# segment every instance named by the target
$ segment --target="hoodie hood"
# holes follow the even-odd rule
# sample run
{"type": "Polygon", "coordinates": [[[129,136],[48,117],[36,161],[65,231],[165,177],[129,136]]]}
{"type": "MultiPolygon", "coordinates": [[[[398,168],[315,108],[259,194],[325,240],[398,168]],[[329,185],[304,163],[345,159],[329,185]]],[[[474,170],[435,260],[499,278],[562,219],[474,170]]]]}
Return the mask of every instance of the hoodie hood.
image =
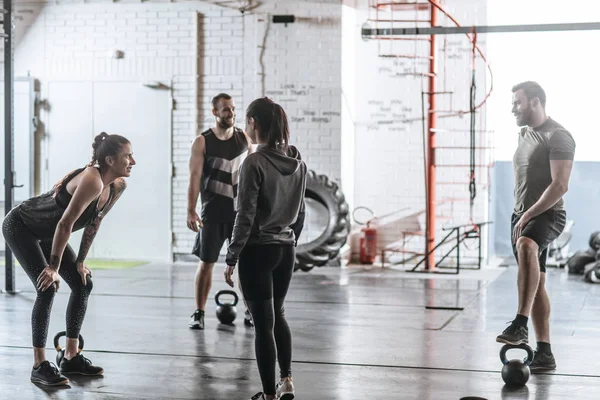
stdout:
{"type": "Polygon", "coordinates": [[[259,145],[257,148],[257,152],[264,156],[282,175],[290,175],[295,173],[299,169],[302,162],[300,152],[293,146],[289,146],[288,153],[284,153],[282,150],[271,148],[266,145],[259,145]]]}

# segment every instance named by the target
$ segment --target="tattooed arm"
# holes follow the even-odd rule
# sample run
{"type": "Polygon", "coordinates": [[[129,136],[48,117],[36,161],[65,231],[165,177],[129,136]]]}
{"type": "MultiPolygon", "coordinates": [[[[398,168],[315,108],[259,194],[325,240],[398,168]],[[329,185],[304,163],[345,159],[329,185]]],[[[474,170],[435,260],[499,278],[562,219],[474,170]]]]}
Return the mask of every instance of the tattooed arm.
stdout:
{"type": "Polygon", "coordinates": [[[83,263],[85,260],[90,247],[99,229],[101,222],[101,218],[99,217],[92,223],[86,227],[84,229],[76,262],[78,265],[83,263]]]}
{"type": "Polygon", "coordinates": [[[78,265],[83,263],[87,256],[87,254],[98,231],[102,220],[118,200],[126,188],[127,184],[123,178],[119,178],[113,183],[114,187],[114,194],[109,204],[108,203],[102,216],[95,219],[93,223],[84,228],[82,239],[80,244],[78,256],[76,261],[78,265]]]}

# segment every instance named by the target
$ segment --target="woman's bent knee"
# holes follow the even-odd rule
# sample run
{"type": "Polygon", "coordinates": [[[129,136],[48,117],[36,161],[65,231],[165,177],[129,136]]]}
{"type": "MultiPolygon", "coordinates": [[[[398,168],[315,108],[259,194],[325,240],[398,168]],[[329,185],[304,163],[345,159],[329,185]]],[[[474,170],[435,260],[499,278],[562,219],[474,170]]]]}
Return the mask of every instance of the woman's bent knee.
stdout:
{"type": "Polygon", "coordinates": [[[86,275],[86,284],[84,285],[82,281],[80,276],[78,275],[76,281],[70,283],[70,288],[73,294],[78,294],[82,296],[89,296],[93,288],[93,282],[90,275],[86,275]]]}
{"type": "Polygon", "coordinates": [[[81,286],[81,293],[84,295],[88,295],[92,292],[93,288],[93,281],[90,275],[87,275],[86,278],[86,284],[81,286]]]}
{"type": "Polygon", "coordinates": [[[53,299],[56,293],[56,285],[54,282],[53,284],[49,286],[46,290],[43,291],[37,288],[37,286],[36,285],[37,296],[40,297],[44,298],[53,299]]]}

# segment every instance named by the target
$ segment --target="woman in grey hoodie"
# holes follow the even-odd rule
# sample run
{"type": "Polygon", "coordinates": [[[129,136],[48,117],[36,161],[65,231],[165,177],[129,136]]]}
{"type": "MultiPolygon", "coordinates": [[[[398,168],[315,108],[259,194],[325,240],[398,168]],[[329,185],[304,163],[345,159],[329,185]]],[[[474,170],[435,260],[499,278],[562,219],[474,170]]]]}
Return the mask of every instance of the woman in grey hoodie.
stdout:
{"type": "Polygon", "coordinates": [[[292,341],[291,334],[284,312],[284,302],[292,276],[295,260],[295,247],[303,227],[305,210],[304,194],[306,187],[306,166],[296,148],[289,145],[289,128],[286,114],[282,107],[267,98],[259,98],[251,103],[246,112],[246,132],[254,143],[258,144],[256,152],[248,156],[240,169],[235,220],[232,239],[228,247],[225,276],[227,283],[233,287],[232,275],[239,260],[239,277],[243,293],[255,324],[255,350],[263,391],[256,394],[252,399],[275,399],[290,400],[294,398],[294,390],[291,375],[292,341]],[[275,370],[277,360],[280,368],[280,381],[276,383],[275,370]]]}

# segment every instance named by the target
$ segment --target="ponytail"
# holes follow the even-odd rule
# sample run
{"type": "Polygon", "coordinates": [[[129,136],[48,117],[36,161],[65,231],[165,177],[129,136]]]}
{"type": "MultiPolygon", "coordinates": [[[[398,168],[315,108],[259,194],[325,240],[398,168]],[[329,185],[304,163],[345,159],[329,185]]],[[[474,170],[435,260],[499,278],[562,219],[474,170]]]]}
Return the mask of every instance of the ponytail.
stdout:
{"type": "Polygon", "coordinates": [[[290,134],[287,116],[284,109],[278,104],[266,97],[254,100],[249,106],[246,113],[246,118],[254,118],[260,127],[259,134],[262,141],[267,142],[269,147],[280,149],[287,153],[289,146],[290,134]]]}
{"type": "Polygon", "coordinates": [[[98,165],[98,150],[103,143],[105,139],[110,136],[105,132],[102,132],[96,136],[92,145],[92,156],[91,160],[87,165],[88,167],[98,165]]]}
{"type": "Polygon", "coordinates": [[[272,118],[271,124],[268,133],[268,142],[270,147],[274,147],[281,148],[286,154],[289,146],[289,127],[286,113],[280,105],[273,103],[272,118]]]}

